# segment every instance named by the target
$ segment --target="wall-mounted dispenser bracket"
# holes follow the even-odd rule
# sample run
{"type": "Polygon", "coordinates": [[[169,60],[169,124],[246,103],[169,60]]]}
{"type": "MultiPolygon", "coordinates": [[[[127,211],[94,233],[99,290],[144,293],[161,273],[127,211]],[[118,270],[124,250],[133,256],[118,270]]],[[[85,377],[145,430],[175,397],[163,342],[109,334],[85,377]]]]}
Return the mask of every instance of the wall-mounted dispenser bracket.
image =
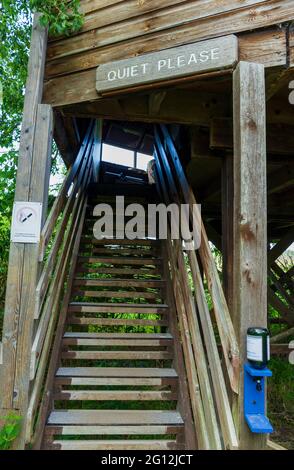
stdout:
{"type": "Polygon", "coordinates": [[[244,412],[246,421],[252,433],[273,433],[273,428],[265,413],[265,377],[269,377],[272,376],[272,372],[268,368],[258,369],[252,367],[248,364],[245,364],[244,369],[244,412]]]}

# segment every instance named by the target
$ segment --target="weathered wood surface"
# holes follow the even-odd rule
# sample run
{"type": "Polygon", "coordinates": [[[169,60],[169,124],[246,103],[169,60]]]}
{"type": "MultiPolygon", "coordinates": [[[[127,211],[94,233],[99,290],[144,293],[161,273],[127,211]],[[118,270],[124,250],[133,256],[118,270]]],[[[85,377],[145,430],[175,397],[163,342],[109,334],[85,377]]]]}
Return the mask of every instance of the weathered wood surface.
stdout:
{"type": "Polygon", "coordinates": [[[181,1],[137,2],[133,1],[121,2],[104,7],[89,5],[83,30],[76,35],[66,38],[57,39],[49,44],[46,67],[46,82],[44,98],[45,102],[57,105],[75,103],[98,98],[95,88],[95,70],[98,65],[187,44],[207,39],[233,34],[240,35],[239,46],[241,59],[263,63],[266,67],[283,66],[287,64],[287,57],[290,53],[290,45],[286,43],[286,28],[274,30],[272,26],[287,22],[294,18],[294,8],[292,0],[248,0],[240,2],[235,0],[226,0],[220,3],[203,0],[191,1],[181,1]],[[266,27],[271,28],[267,31],[261,31],[266,27]]]}
{"type": "MultiPolygon", "coordinates": [[[[246,359],[246,350],[244,341],[248,327],[257,326],[263,327],[267,325],[267,212],[266,189],[266,173],[265,92],[264,69],[263,65],[240,62],[234,74],[233,104],[234,108],[234,156],[233,160],[234,170],[234,217],[233,276],[234,307],[232,311],[234,325],[239,337],[241,365],[246,359]]],[[[241,368],[240,375],[240,385],[235,417],[240,439],[240,447],[244,449],[265,448],[266,440],[265,436],[253,435],[244,421],[243,400],[243,373],[241,368]]]]}
{"type": "Polygon", "coordinates": [[[157,82],[200,73],[233,67],[238,59],[238,42],[236,37],[232,35],[221,38],[204,41],[150,54],[144,54],[135,58],[112,62],[100,65],[97,70],[96,83],[96,89],[100,95],[106,92],[133,86],[157,82]]]}
{"type": "MultiPolygon", "coordinates": [[[[34,23],[31,42],[30,57],[28,68],[28,80],[27,80],[23,119],[20,143],[17,180],[16,185],[15,201],[26,201],[30,200],[31,181],[32,181],[31,170],[35,137],[37,109],[42,97],[43,85],[44,64],[46,51],[47,34],[45,30],[38,25],[38,17],[36,17],[34,23]]],[[[0,408],[9,409],[13,408],[14,385],[16,369],[17,342],[21,319],[21,315],[24,305],[21,305],[21,298],[26,292],[22,290],[23,286],[24,263],[29,254],[25,251],[29,248],[22,244],[11,244],[10,251],[4,320],[3,333],[3,365],[0,370],[1,378],[0,408]]],[[[29,283],[25,283],[27,290],[26,295],[30,296],[30,290],[29,283]]],[[[15,394],[19,395],[17,389],[15,394]]]]}

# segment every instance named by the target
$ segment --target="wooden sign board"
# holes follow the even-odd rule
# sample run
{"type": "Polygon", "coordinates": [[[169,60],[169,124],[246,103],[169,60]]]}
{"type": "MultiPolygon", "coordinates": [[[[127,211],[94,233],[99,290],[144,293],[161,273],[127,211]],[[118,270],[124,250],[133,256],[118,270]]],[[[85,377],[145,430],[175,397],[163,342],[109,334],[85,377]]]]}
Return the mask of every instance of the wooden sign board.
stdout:
{"type": "Polygon", "coordinates": [[[120,89],[174,79],[211,71],[220,70],[232,67],[238,60],[238,42],[237,37],[233,35],[200,42],[144,55],[128,59],[122,60],[100,65],[97,70],[97,77],[96,88],[99,94],[120,89]]]}

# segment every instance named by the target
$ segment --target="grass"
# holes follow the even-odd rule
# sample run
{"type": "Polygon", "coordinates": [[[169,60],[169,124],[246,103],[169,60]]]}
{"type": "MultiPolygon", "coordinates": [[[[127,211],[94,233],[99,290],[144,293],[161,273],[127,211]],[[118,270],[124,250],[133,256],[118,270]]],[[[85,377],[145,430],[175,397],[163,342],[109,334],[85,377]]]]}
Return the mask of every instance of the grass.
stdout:
{"type": "Polygon", "coordinates": [[[272,439],[279,444],[289,449],[294,449],[294,366],[289,363],[288,359],[274,358],[270,362],[269,367],[273,373],[273,377],[268,380],[268,414],[275,430],[272,439]]]}

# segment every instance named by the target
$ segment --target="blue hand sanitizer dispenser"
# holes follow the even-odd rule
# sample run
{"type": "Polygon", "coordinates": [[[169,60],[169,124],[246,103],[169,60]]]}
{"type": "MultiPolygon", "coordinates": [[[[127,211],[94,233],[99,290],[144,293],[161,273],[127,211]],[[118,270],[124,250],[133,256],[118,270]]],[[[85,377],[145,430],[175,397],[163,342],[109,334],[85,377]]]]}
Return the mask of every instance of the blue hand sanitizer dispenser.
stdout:
{"type": "Polygon", "coordinates": [[[246,421],[252,433],[272,433],[273,429],[265,413],[265,377],[270,377],[273,373],[266,367],[270,358],[270,348],[269,333],[267,329],[263,328],[249,328],[247,332],[247,362],[244,367],[244,411],[246,421]]]}

